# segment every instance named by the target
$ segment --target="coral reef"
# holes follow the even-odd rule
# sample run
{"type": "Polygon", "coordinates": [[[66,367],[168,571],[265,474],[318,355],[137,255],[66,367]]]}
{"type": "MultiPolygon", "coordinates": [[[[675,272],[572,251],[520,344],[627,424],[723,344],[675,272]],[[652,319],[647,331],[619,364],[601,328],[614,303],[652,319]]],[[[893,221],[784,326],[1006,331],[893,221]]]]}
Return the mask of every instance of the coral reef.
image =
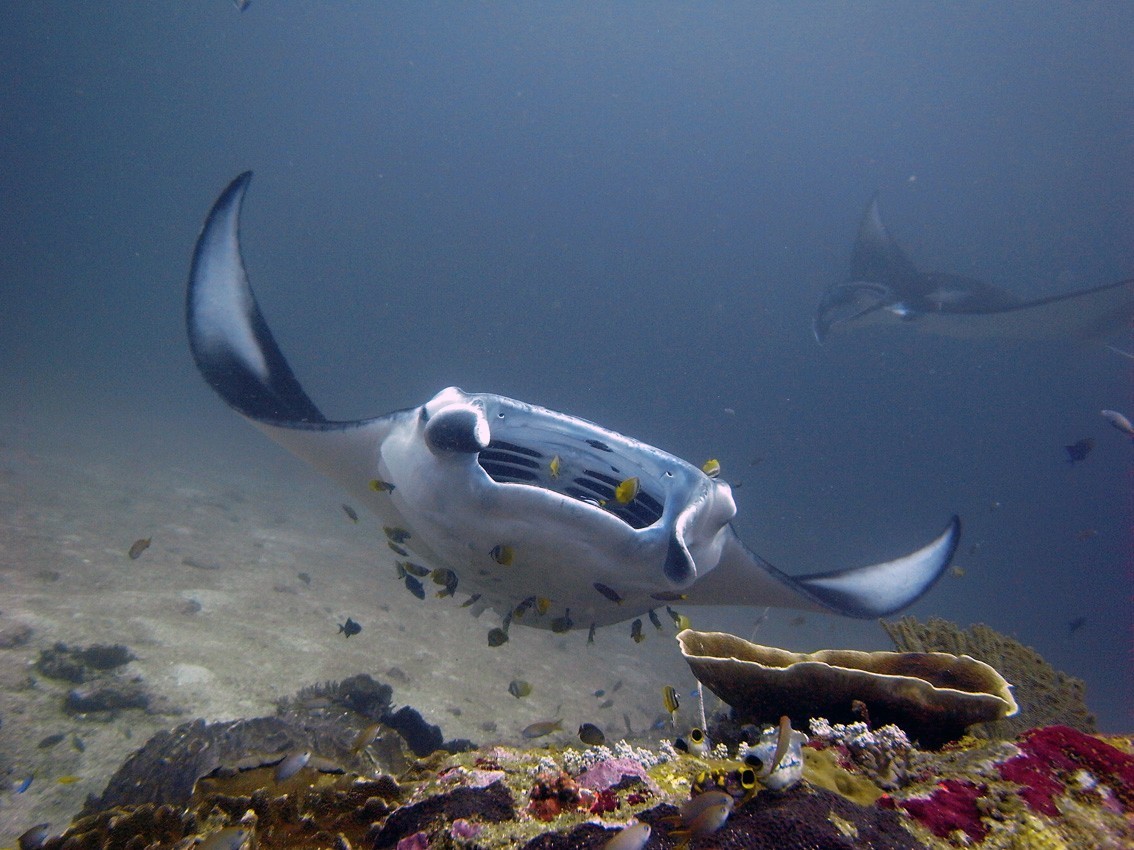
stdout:
{"type": "Polygon", "coordinates": [[[989,738],[1012,738],[1027,729],[1049,725],[1064,725],[1089,733],[1097,731],[1095,719],[1085,705],[1085,685],[1083,681],[1056,670],[1033,649],[983,624],[975,624],[966,630],[946,619],[932,617],[924,623],[908,616],[895,621],[880,621],[898,650],[906,652],[945,652],[968,655],[990,665],[1013,684],[1013,693],[1020,710],[1015,716],[980,724],[970,729],[971,733],[989,738]]]}
{"type": "Polygon", "coordinates": [[[693,674],[731,707],[740,722],[773,722],[785,714],[797,725],[805,725],[811,717],[823,716],[837,722],[860,720],[865,711],[877,725],[896,724],[923,747],[935,748],[960,737],[968,726],[1011,715],[1017,710],[1008,683],[991,666],[970,657],[934,652],[863,652],[851,650],[827,650],[806,654],[751,643],[733,635],[716,632],[697,632],[686,629],[676,636],[693,674]]]}
{"type": "Polygon", "coordinates": [[[878,786],[886,790],[895,790],[908,782],[912,775],[914,764],[914,750],[906,734],[896,726],[888,725],[872,731],[866,722],[850,724],[831,724],[824,718],[813,718],[810,724],[811,735],[814,740],[832,746],[842,747],[850,760],[878,786]]]}
{"type": "Polygon", "coordinates": [[[596,747],[523,749],[503,746],[454,752],[444,748],[417,759],[405,743],[389,763],[376,741],[356,750],[360,723],[389,714],[389,691],[368,678],[311,689],[281,704],[281,716],[212,724],[199,721],[159,735],[131,757],[100,798],[92,800],[62,837],[31,829],[20,845],[53,850],[90,850],[107,847],[183,850],[196,846],[282,850],[373,848],[409,850],[472,848],[604,848],[620,834],[619,848],[755,848],[808,847],[835,850],[979,847],[983,850],[1134,846],[1134,757],[1130,740],[1110,742],[1061,725],[1029,730],[1012,743],[968,736],[937,751],[920,750],[897,728],[812,720],[810,741],[802,748],[802,779],[778,790],[759,778],[764,763],[782,757],[785,741],[803,742],[786,721],[762,743],[776,746],[758,765],[748,762],[753,746],[721,743],[707,754],[678,754],[665,741],[646,747],[621,741],[596,747]],[[299,750],[302,764],[294,773],[274,767],[299,750]]]}

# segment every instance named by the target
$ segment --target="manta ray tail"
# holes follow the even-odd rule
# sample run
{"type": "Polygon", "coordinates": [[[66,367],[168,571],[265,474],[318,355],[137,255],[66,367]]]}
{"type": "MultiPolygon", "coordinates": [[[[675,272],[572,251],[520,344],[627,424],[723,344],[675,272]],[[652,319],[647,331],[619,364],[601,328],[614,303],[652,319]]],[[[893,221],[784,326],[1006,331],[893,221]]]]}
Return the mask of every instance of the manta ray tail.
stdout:
{"type": "Polygon", "coordinates": [[[711,604],[754,604],[816,611],[866,619],[888,616],[912,604],[930,589],[948,567],[959,541],[961,521],[955,515],[941,534],[926,546],[892,560],[866,566],[799,576],[789,576],[749,550],[735,537],[727,544],[718,569],[728,563],[729,569],[719,571],[731,577],[727,585],[714,582],[716,570],[708,574],[697,587],[706,592],[695,601],[711,604]]]}
{"type": "Polygon", "coordinates": [[[268,423],[325,423],[325,418],[302,389],[278,347],[260,311],[250,288],[240,253],[239,236],[239,210],[252,175],[249,170],[233,180],[216,201],[205,222],[194,251],[187,297],[187,320],[191,351],[199,368],[210,385],[230,406],[253,420],[268,423]]]}

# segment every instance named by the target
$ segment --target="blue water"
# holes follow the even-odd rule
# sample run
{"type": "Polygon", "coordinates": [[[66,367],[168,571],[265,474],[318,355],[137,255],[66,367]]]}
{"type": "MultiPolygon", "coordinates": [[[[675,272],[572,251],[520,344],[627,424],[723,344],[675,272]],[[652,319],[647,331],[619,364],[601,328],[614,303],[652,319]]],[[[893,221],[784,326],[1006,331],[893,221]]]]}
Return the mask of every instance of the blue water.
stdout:
{"type": "MultiPolygon", "coordinates": [[[[742,536],[791,573],[871,562],[928,541],[955,511],[963,517],[962,577],[945,580],[912,613],[991,624],[1088,682],[1088,698],[1105,729],[1131,728],[1131,555],[1133,447],[1097,415],[1100,407],[1134,412],[1130,360],[1098,344],[961,341],[922,336],[909,327],[813,340],[810,317],[826,285],[845,277],[859,214],[877,190],[891,231],[921,267],[974,276],[1032,298],[1112,282],[1134,275],[1134,7],[1126,4],[470,4],[285,3],[256,0],[242,14],[227,0],[134,4],[8,3],[0,14],[0,197],[0,394],[59,412],[60,430],[90,409],[143,411],[184,430],[220,404],[196,374],[184,343],[183,298],[191,246],[209,203],[235,173],[256,169],[243,222],[246,259],[264,311],[308,391],[330,417],[353,419],[419,403],[446,385],[506,394],[601,422],[697,462],[717,456],[737,489],[742,536]],[[1087,461],[1070,467],[1062,446],[1091,435],[1098,443],[1087,461]]],[[[823,639],[801,633],[797,649],[819,649],[823,639]]],[[[1134,349],[1129,331],[1108,342],[1134,349]]]]}

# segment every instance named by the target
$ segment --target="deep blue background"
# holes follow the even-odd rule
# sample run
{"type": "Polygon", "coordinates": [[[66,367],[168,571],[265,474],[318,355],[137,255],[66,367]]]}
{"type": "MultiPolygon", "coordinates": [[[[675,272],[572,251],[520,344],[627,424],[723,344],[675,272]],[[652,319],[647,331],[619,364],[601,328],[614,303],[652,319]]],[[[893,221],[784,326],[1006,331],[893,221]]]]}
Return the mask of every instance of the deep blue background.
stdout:
{"type": "Polygon", "coordinates": [[[255,0],[242,15],[227,1],[171,3],[7,3],[0,12],[0,391],[19,405],[58,405],[78,418],[95,409],[147,411],[179,430],[229,421],[191,366],[182,332],[183,291],[191,245],[212,198],[241,169],[257,170],[244,213],[245,253],[262,306],[301,378],[328,415],[351,419],[419,403],[445,385],[503,393],[599,421],[696,461],[716,455],[738,488],[743,537],[791,572],[871,561],[924,542],[956,511],[966,520],[962,578],[945,581],[914,613],[990,623],[1087,681],[1106,726],[1130,728],[1132,447],[1097,416],[1103,406],[1134,413],[1129,360],[1098,345],[956,341],[922,337],[906,328],[812,340],[809,318],[825,286],[844,276],[860,210],[877,189],[891,230],[921,267],[976,276],[1034,298],[1134,275],[1134,6],[1127,4],[780,4],[308,3],[255,0]],[[1061,446],[1090,434],[1099,444],[1085,464],[1068,467],[1061,446]]]}

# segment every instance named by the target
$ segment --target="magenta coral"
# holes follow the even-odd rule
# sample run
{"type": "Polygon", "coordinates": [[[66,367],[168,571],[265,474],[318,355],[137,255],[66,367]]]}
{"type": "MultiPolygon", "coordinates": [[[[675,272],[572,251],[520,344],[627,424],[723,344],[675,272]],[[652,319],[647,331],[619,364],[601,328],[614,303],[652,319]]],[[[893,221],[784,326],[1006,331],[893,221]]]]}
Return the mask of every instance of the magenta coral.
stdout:
{"type": "MultiPolygon", "coordinates": [[[[896,802],[910,815],[929,829],[935,835],[943,838],[960,829],[973,841],[982,841],[989,831],[982,819],[977,802],[985,792],[985,786],[954,779],[947,779],[940,783],[931,795],[924,797],[915,797],[896,802]]],[[[884,798],[884,805],[894,805],[893,798],[884,798]]]]}
{"type": "Polygon", "coordinates": [[[1085,770],[1114,793],[1126,812],[1134,811],[1134,757],[1094,737],[1065,726],[1056,725],[1027,731],[1017,740],[1021,753],[998,766],[1001,777],[1021,786],[1020,794],[1035,811],[1053,817],[1060,814],[1054,799],[1066,790],[1066,781],[1073,772],[1085,770]]]}

